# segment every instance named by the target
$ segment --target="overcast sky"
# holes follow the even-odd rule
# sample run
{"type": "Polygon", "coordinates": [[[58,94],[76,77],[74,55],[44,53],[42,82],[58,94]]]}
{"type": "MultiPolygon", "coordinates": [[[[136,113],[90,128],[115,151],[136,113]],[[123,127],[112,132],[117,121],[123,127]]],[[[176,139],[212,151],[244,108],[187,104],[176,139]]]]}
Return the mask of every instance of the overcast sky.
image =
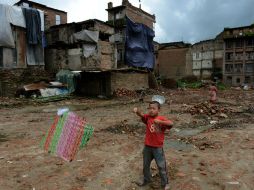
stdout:
{"type": "MultiPolygon", "coordinates": [[[[254,0],[141,0],[142,8],[146,11],[156,15],[156,36],[155,40],[159,42],[169,42],[180,41],[191,42],[191,43],[212,38],[222,31],[224,27],[235,27],[249,25],[254,23],[254,0]]],[[[107,12],[104,10],[107,8],[107,4],[110,0],[34,0],[37,2],[59,9],[61,9],[68,12],[68,22],[75,22],[95,18],[105,21],[107,20],[107,12]]],[[[18,1],[16,0],[0,0],[0,3],[5,3],[12,4],[18,1]]],[[[117,6],[121,4],[122,0],[112,0],[114,6],[117,6]]],[[[139,0],[129,0],[133,5],[138,6],[139,4],[139,0]]]]}

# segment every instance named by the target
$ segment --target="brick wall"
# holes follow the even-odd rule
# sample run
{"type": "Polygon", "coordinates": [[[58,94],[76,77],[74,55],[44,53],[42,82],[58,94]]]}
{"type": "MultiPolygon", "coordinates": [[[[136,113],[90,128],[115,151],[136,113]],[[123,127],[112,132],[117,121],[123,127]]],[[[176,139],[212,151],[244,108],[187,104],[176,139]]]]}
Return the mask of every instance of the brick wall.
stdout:
{"type": "Polygon", "coordinates": [[[108,70],[116,68],[117,64],[116,65],[115,52],[114,46],[111,42],[101,41],[99,39],[98,44],[98,53],[87,58],[84,58],[82,54],[82,50],[81,48],[69,49],[46,49],[45,52],[45,66],[46,70],[57,73],[60,69],[83,70],[92,70],[96,69],[101,70],[108,70]]]}
{"type": "Polygon", "coordinates": [[[94,28],[92,29],[94,29],[101,32],[102,33],[104,33],[112,35],[114,34],[114,28],[103,23],[103,24],[99,22],[95,22],[94,28]]]}
{"type": "Polygon", "coordinates": [[[33,5],[33,8],[39,9],[43,11],[44,11],[45,15],[45,29],[47,29],[51,26],[57,25],[56,24],[56,15],[59,15],[61,18],[61,24],[66,24],[67,22],[67,13],[60,11],[59,11],[52,9],[42,6],[37,5],[33,5]]]}
{"type": "Polygon", "coordinates": [[[148,82],[148,73],[127,72],[112,72],[111,75],[111,90],[113,93],[116,89],[121,88],[125,88],[129,90],[139,90],[143,88],[147,89],[148,87],[149,89],[148,82]]]}
{"type": "Polygon", "coordinates": [[[55,77],[51,74],[46,72],[43,67],[41,67],[36,68],[16,69],[1,69],[0,72],[0,96],[6,96],[13,97],[15,94],[17,89],[23,86],[23,85],[35,82],[42,80],[51,80],[55,77]]]}
{"type": "Polygon", "coordinates": [[[188,51],[188,48],[181,48],[177,49],[173,49],[159,50],[158,54],[158,58],[159,70],[160,75],[166,78],[171,78],[178,79],[183,77],[192,72],[190,71],[185,72],[189,67],[186,66],[186,55],[188,51]]]}
{"type": "Polygon", "coordinates": [[[133,7],[127,7],[126,10],[126,14],[129,18],[135,22],[144,24],[149,27],[153,29],[154,27],[155,19],[154,19],[147,15],[143,13],[141,12],[143,11],[136,9],[131,8],[133,7]]]}

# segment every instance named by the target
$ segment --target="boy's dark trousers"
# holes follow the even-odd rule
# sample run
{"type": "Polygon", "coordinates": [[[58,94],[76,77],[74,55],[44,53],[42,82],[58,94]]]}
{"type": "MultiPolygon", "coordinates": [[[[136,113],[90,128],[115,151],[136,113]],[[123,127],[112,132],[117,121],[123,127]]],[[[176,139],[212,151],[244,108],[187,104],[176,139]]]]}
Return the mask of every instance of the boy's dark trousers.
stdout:
{"type": "Polygon", "coordinates": [[[167,183],[168,185],[167,168],[167,167],[164,153],[163,148],[160,148],[148,146],[145,145],[143,152],[143,166],[144,182],[146,183],[151,181],[151,175],[150,168],[151,162],[154,158],[155,159],[159,172],[161,179],[161,185],[164,187],[167,183]]]}

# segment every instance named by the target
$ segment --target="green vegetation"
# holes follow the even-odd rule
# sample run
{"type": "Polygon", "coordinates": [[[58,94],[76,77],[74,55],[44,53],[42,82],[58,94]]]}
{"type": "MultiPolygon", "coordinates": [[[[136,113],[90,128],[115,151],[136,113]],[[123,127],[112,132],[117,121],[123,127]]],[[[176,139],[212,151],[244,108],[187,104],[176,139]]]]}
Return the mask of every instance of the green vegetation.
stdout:
{"type": "Polygon", "coordinates": [[[195,89],[203,87],[202,86],[202,82],[201,81],[191,82],[187,82],[183,80],[178,80],[177,82],[177,86],[181,88],[190,88],[195,89]]]}
{"type": "Polygon", "coordinates": [[[219,90],[225,90],[229,88],[229,87],[224,84],[220,82],[220,83],[217,84],[218,91],[219,90]]]}
{"type": "Polygon", "coordinates": [[[251,37],[254,36],[254,32],[245,32],[244,35],[247,36],[251,37]]]}

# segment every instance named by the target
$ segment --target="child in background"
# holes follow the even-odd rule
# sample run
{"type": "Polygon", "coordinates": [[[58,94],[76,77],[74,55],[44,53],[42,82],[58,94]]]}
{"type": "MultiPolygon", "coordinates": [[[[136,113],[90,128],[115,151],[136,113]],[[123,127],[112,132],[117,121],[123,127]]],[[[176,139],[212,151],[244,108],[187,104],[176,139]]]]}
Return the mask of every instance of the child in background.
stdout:
{"type": "Polygon", "coordinates": [[[215,102],[216,104],[217,98],[217,91],[218,91],[216,86],[213,84],[209,87],[210,102],[214,104],[215,102]]]}
{"type": "Polygon", "coordinates": [[[160,106],[159,102],[153,101],[149,103],[148,112],[148,114],[143,114],[138,108],[134,108],[134,113],[136,113],[142,120],[146,125],[145,145],[143,151],[143,172],[144,178],[142,182],[137,185],[142,186],[144,186],[151,182],[151,177],[150,166],[153,159],[155,159],[159,172],[161,179],[161,183],[162,187],[166,190],[170,189],[169,183],[167,175],[167,168],[166,161],[163,149],[164,137],[164,133],[166,129],[170,129],[172,127],[173,123],[173,122],[169,120],[162,116],[159,116],[160,106]]]}

